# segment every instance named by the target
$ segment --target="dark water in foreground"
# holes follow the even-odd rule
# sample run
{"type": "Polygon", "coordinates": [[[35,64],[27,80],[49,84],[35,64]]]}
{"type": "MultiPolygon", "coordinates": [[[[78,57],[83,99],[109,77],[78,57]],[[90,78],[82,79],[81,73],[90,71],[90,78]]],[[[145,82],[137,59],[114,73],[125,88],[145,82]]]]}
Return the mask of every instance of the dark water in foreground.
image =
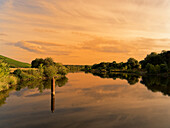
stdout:
{"type": "Polygon", "coordinates": [[[0,128],[68,128],[170,128],[170,98],[168,95],[170,91],[167,83],[160,86],[152,82],[148,82],[148,80],[144,79],[147,86],[136,81],[130,85],[129,83],[133,81],[135,79],[130,77],[131,81],[123,80],[119,78],[115,80],[111,79],[104,79],[97,76],[93,76],[92,74],[78,73],[71,73],[67,75],[68,81],[64,86],[60,87],[56,87],[56,92],[55,99],[51,99],[51,89],[45,89],[41,94],[38,88],[32,89],[24,88],[19,91],[11,91],[8,98],[6,98],[6,103],[0,106],[0,128]],[[53,114],[51,111],[51,100],[53,105],[55,109],[53,114]]]}

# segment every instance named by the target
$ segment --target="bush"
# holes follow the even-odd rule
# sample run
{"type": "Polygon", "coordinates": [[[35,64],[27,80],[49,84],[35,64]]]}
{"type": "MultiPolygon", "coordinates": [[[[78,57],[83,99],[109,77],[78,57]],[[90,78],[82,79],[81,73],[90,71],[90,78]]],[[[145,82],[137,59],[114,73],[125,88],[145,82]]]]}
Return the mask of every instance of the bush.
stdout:
{"type": "Polygon", "coordinates": [[[9,67],[7,64],[1,61],[0,62],[0,77],[8,76],[10,72],[9,67]]]}
{"type": "Polygon", "coordinates": [[[15,75],[19,77],[21,77],[21,72],[23,72],[19,69],[17,69],[12,73],[15,75]]]}
{"type": "Polygon", "coordinates": [[[13,76],[9,76],[7,79],[8,84],[11,85],[16,85],[18,80],[17,78],[13,76]]]}
{"type": "Polygon", "coordinates": [[[20,78],[23,80],[29,80],[38,79],[42,78],[42,77],[39,71],[31,69],[29,70],[23,70],[21,73],[20,78]]]}
{"type": "Polygon", "coordinates": [[[9,89],[9,85],[7,83],[3,82],[0,81],[0,91],[6,90],[9,89]]]}

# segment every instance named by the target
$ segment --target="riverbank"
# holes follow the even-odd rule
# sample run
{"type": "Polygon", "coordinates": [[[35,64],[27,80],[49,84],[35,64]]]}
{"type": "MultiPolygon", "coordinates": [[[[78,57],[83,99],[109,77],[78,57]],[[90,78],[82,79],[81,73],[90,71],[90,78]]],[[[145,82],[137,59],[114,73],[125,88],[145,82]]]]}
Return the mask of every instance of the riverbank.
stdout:
{"type": "Polygon", "coordinates": [[[107,71],[108,70],[103,70],[94,69],[87,71],[91,73],[103,74],[107,74],[111,73],[109,74],[114,73],[124,73],[137,75],[144,76],[150,75],[151,76],[160,76],[169,77],[170,76],[170,72],[166,73],[159,73],[155,74],[147,73],[146,71],[140,70],[119,70],[119,69],[107,71]]]}

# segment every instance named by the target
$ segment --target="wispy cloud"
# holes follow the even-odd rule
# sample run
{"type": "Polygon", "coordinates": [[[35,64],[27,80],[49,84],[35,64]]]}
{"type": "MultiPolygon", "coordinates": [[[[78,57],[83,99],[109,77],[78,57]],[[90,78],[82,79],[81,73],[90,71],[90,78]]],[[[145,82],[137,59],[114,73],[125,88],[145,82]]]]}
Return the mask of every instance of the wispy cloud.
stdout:
{"type": "MultiPolygon", "coordinates": [[[[97,61],[107,58],[112,61],[112,57],[119,60],[126,59],[131,56],[133,56],[140,59],[149,52],[154,51],[159,51],[165,49],[170,49],[169,41],[170,25],[170,0],[94,0],[36,0],[0,0],[0,37],[2,37],[1,42],[13,42],[10,48],[21,52],[24,50],[28,51],[24,54],[32,52],[32,56],[41,54],[43,56],[47,55],[57,57],[61,62],[72,63],[88,63],[90,61],[94,63],[97,61]],[[66,55],[60,58],[56,55],[66,55]],[[70,56],[77,56],[74,58],[70,58],[70,56]]],[[[13,51],[9,51],[9,55],[13,55],[13,51]]],[[[5,48],[4,50],[8,51],[9,47],[5,48]]],[[[25,55],[21,55],[24,59],[25,55]]],[[[0,50],[2,50],[1,46],[0,50]]]]}
{"type": "Polygon", "coordinates": [[[0,36],[8,36],[8,35],[4,33],[0,33],[0,36]]]}
{"type": "Polygon", "coordinates": [[[31,52],[43,54],[59,55],[67,55],[71,52],[67,50],[65,50],[62,48],[66,46],[63,45],[54,43],[47,42],[37,41],[19,41],[15,43],[7,43],[8,45],[12,45],[28,51],[31,52]]]}
{"type": "Polygon", "coordinates": [[[45,33],[59,33],[56,31],[51,29],[47,29],[35,28],[36,29],[32,29],[35,31],[45,33]]]}

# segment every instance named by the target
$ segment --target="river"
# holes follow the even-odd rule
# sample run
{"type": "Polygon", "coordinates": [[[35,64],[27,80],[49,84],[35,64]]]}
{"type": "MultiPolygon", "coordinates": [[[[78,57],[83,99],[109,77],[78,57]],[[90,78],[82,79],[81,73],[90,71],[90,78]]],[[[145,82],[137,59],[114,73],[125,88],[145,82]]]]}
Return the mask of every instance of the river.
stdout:
{"type": "Polygon", "coordinates": [[[130,84],[130,82],[125,79],[117,78],[102,78],[96,75],[88,74],[81,72],[78,73],[70,73],[67,75],[68,81],[60,85],[60,87],[56,86],[55,91],[56,93],[54,97],[51,97],[51,92],[50,88],[43,88],[41,91],[38,87],[33,88],[25,87],[15,90],[10,91],[2,102],[0,108],[0,128],[68,128],[170,128],[170,100],[168,87],[164,88],[164,87],[169,85],[161,85],[163,86],[160,90],[158,85],[147,84],[147,86],[141,82],[142,77],[138,78],[139,80],[134,83],[130,84]]]}

